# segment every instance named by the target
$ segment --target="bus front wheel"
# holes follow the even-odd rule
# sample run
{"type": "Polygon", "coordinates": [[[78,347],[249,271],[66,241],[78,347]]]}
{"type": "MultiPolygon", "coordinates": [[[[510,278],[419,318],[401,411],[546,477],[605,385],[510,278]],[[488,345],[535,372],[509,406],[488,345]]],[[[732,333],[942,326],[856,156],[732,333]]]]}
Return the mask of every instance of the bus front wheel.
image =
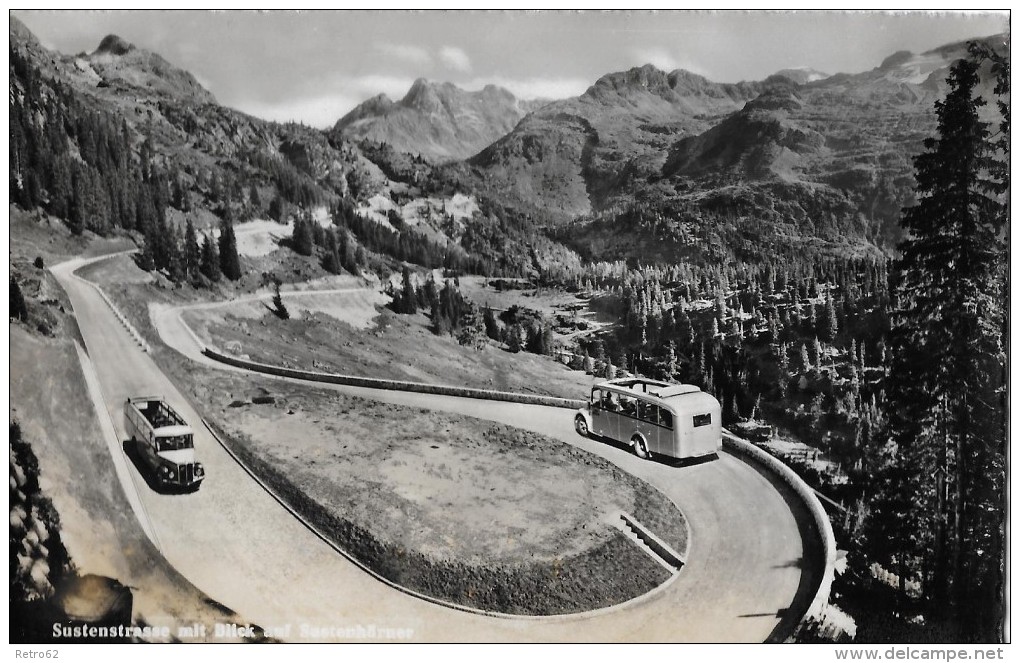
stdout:
{"type": "Polygon", "coordinates": [[[647,459],[649,455],[646,445],[643,439],[638,436],[634,436],[631,441],[631,442],[635,455],[643,459],[647,459]]]}
{"type": "Polygon", "coordinates": [[[584,437],[589,437],[589,430],[585,418],[581,415],[577,415],[575,418],[575,428],[578,434],[584,437]]]}

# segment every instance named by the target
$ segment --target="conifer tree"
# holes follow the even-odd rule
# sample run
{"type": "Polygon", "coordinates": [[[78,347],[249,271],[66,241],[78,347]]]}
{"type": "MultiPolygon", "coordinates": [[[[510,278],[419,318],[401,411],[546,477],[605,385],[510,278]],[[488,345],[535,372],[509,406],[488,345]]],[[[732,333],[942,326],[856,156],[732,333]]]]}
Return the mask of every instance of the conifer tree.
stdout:
{"type": "Polygon", "coordinates": [[[819,323],[819,334],[822,339],[831,343],[835,340],[838,330],[838,324],[836,308],[830,291],[826,296],[823,309],[819,323]]]}
{"type": "Polygon", "coordinates": [[[193,279],[198,275],[201,263],[201,249],[198,243],[197,236],[194,226],[190,218],[187,222],[184,241],[184,265],[186,274],[188,278],[193,279]]]}
{"type": "Polygon", "coordinates": [[[295,251],[301,255],[308,256],[312,255],[314,247],[313,237],[309,219],[303,213],[295,216],[291,241],[295,251]]]}
{"type": "Polygon", "coordinates": [[[280,290],[280,284],[277,280],[274,284],[275,289],[273,299],[273,307],[274,305],[273,313],[279,318],[283,320],[289,319],[290,315],[288,310],[284,303],[280,290]]]}
{"type": "Polygon", "coordinates": [[[324,235],[325,250],[322,264],[324,269],[333,274],[340,274],[342,270],[341,260],[337,244],[336,235],[334,229],[326,229],[324,235]]]}
{"type": "Polygon", "coordinates": [[[500,328],[493,309],[486,305],[483,316],[483,320],[485,327],[487,336],[491,339],[499,341],[500,337],[500,328]]]}
{"type": "Polygon", "coordinates": [[[519,353],[522,349],[522,343],[521,338],[523,331],[519,324],[516,323],[505,329],[506,331],[506,342],[508,351],[512,353],[519,353]]]}
{"type": "Polygon", "coordinates": [[[147,240],[143,240],[142,246],[136,262],[139,267],[145,271],[152,271],[156,269],[155,261],[152,249],[151,242],[147,240]]]}
{"type": "Polygon", "coordinates": [[[968,624],[994,638],[1001,609],[1005,437],[1004,372],[1002,287],[1005,247],[999,233],[1006,223],[1003,170],[996,168],[989,130],[977,113],[985,101],[975,95],[980,66],[972,59],[955,62],[948,77],[949,91],[945,99],[935,103],[938,136],[924,140],[926,151],[915,159],[918,204],[905,210],[902,221],[908,233],[892,278],[900,308],[894,312],[889,381],[889,431],[896,444],[887,472],[891,476],[885,493],[877,495],[875,507],[907,505],[899,512],[878,511],[873,521],[898,517],[904,535],[890,553],[897,561],[920,559],[931,580],[923,588],[946,624],[968,624]]]}
{"type": "Polygon", "coordinates": [[[218,281],[221,274],[219,257],[216,245],[209,235],[204,236],[201,252],[201,260],[199,268],[200,273],[212,281],[218,281]]]}
{"type": "Polygon", "coordinates": [[[220,270],[225,277],[231,280],[238,280],[241,276],[241,270],[239,257],[237,251],[237,245],[233,225],[225,219],[221,225],[221,231],[218,243],[220,270]]]}
{"type": "Polygon", "coordinates": [[[405,264],[402,270],[402,284],[400,300],[400,313],[413,314],[417,312],[417,300],[416,291],[412,282],[410,270],[405,264]]]}

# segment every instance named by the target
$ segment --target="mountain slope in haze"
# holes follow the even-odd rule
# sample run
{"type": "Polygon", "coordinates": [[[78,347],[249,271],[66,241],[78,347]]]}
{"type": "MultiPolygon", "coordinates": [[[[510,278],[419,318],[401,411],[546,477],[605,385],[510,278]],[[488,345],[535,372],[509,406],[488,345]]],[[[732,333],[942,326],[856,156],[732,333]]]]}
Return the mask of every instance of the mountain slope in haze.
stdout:
{"type": "MultiPolygon", "coordinates": [[[[966,44],[953,44],[918,55],[895,53],[870,72],[826,76],[807,70],[785,71],[759,82],[719,84],[686,71],[663,72],[650,65],[603,76],[579,97],[548,103],[522,116],[529,107],[493,86],[474,94],[420,80],[399,103],[380,96],[365,103],[328,131],[264,121],[221,106],[188,74],[116,37],[107,37],[91,55],[65,56],[45,50],[15,18],[11,19],[11,49],[23,54],[39,72],[70,88],[80,105],[109,117],[102,132],[124,136],[131,170],[156,169],[167,176],[175,199],[170,207],[209,226],[224,218],[265,217],[276,198],[303,208],[342,201],[356,207],[381,197],[400,210],[416,199],[473,196],[480,210],[470,224],[449,233],[438,220],[434,235],[503,267],[497,256],[515,256],[509,269],[528,269],[540,227],[570,226],[556,237],[593,259],[726,257],[726,252],[748,259],[820,244],[844,255],[894,247],[900,208],[913,202],[913,159],[934,129],[933,102],[946,92],[944,78],[952,61],[966,53],[966,44]],[[473,154],[475,142],[493,141],[468,159],[435,164],[394,147],[393,141],[435,154],[473,154]]],[[[11,107],[19,106],[19,125],[11,128],[12,146],[38,148],[25,134],[50,132],[44,144],[64,151],[57,170],[39,169],[33,201],[69,201],[72,185],[87,186],[103,178],[97,167],[88,179],[74,174],[96,158],[97,146],[79,109],[74,117],[60,117],[23,72],[11,78],[11,107]],[[50,195],[52,179],[61,179],[60,196],[50,195]]],[[[12,163],[20,167],[28,161],[12,147],[12,163]]],[[[119,200],[119,190],[98,196],[104,203],[119,200]]],[[[12,170],[12,187],[22,187],[21,173],[12,170]]],[[[401,233],[410,226],[395,218],[392,228],[401,233]]],[[[992,102],[985,109],[990,119],[997,112],[992,102]]]]}
{"type": "Polygon", "coordinates": [[[785,179],[794,179],[805,154],[818,152],[824,148],[825,138],[818,132],[805,128],[790,118],[803,110],[803,102],[796,93],[795,86],[773,88],[745,104],[743,108],[702,134],[681,139],[672,148],[663,169],[664,173],[697,176],[707,171],[729,172],[743,179],[752,180],[775,176],[785,179]]]}
{"type": "Polygon", "coordinates": [[[569,217],[587,213],[603,203],[605,191],[628,186],[629,181],[660,171],[671,143],[678,137],[700,133],[727,114],[741,108],[745,102],[759,95],[767,86],[761,83],[719,84],[681,69],[668,74],[650,65],[645,66],[604,76],[579,97],[553,102],[528,115],[514,130],[469,161],[496,191],[505,191],[510,199],[533,205],[556,216],[569,217]]]}
{"type": "MultiPolygon", "coordinates": [[[[886,58],[877,69],[854,75],[840,74],[806,84],[764,94],[701,135],[675,142],[662,175],[696,191],[707,190],[725,183],[777,180],[831,188],[855,201],[861,214],[892,229],[902,207],[911,201],[913,185],[913,156],[923,151],[922,141],[935,130],[934,102],[944,96],[948,88],[945,80],[952,62],[967,55],[967,43],[955,43],[918,55],[901,52],[886,58]]],[[[992,77],[986,74],[978,91],[986,100],[994,98],[992,77]]],[[[995,104],[987,104],[981,111],[987,121],[997,122],[995,104]]],[[[1003,43],[1004,35],[988,39],[989,44],[1003,43]]]]}
{"type": "Polygon", "coordinates": [[[417,79],[404,98],[396,102],[381,94],[359,105],[336,123],[333,132],[355,141],[367,140],[379,143],[386,143],[398,151],[418,155],[434,161],[448,161],[470,157],[508,132],[530,111],[547,102],[540,100],[532,101],[519,99],[507,90],[490,84],[479,91],[466,91],[450,83],[438,83],[417,79]]]}
{"type": "MultiPolygon", "coordinates": [[[[863,251],[893,247],[899,239],[897,221],[901,208],[913,203],[913,159],[935,128],[934,102],[945,94],[950,64],[966,54],[967,44],[961,41],[920,54],[896,53],[869,72],[828,76],[809,70],[786,70],[757,83],[723,86],[686,72],[665,73],[649,66],[606,76],[580,97],[550,104],[525,118],[512,132],[469,161],[481,180],[514,204],[527,205],[554,225],[572,218],[570,237],[586,236],[583,245],[573,245],[593,258],[641,257],[641,251],[661,252],[661,237],[687,238],[679,243],[689,247],[701,224],[754,222],[753,235],[763,237],[778,232],[790,242],[813,236],[841,245],[846,240],[860,244],[863,251]],[[623,234],[638,232],[666,233],[638,247],[629,235],[630,254],[613,251],[623,234]]],[[[992,77],[986,75],[980,93],[992,100],[992,77]]],[[[1001,52],[1008,34],[986,40],[1001,52]]],[[[995,104],[984,107],[988,121],[995,121],[995,104]]],[[[741,232],[727,234],[725,242],[740,242],[741,232]]]]}

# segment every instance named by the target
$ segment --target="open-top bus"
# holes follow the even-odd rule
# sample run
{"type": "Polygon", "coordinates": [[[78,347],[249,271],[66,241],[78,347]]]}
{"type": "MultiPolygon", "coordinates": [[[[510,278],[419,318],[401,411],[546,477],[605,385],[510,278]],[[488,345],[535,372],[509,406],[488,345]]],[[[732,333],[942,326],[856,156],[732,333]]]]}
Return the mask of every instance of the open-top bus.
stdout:
{"type": "Polygon", "coordinates": [[[582,436],[597,436],[630,445],[636,455],[644,459],[654,454],[680,459],[696,458],[716,454],[721,447],[721,407],[716,399],[693,385],[675,384],[642,378],[626,378],[613,380],[593,385],[588,405],[575,414],[575,428],[582,436]]]}
{"type": "Polygon", "coordinates": [[[173,409],[164,399],[157,397],[127,398],[125,409],[127,431],[142,460],[162,488],[177,487],[197,490],[205,476],[203,465],[196,460],[193,431],[182,416],[173,409]]]}

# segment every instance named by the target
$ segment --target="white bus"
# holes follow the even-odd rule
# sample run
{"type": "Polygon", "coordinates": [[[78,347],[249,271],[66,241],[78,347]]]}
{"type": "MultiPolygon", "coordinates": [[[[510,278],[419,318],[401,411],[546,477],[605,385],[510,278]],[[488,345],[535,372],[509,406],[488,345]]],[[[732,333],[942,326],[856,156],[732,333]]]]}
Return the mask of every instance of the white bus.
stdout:
{"type": "Polygon", "coordinates": [[[642,458],[657,455],[681,459],[699,458],[718,453],[722,445],[721,430],[721,407],[716,399],[693,385],[675,384],[641,378],[624,378],[593,385],[588,405],[575,414],[575,429],[583,436],[595,436],[630,445],[635,454],[642,458]]]}
{"type": "Polygon", "coordinates": [[[192,429],[180,414],[161,398],[155,397],[127,398],[125,409],[127,431],[136,447],[142,460],[161,487],[179,487],[197,490],[205,476],[203,465],[196,460],[192,429]]]}

